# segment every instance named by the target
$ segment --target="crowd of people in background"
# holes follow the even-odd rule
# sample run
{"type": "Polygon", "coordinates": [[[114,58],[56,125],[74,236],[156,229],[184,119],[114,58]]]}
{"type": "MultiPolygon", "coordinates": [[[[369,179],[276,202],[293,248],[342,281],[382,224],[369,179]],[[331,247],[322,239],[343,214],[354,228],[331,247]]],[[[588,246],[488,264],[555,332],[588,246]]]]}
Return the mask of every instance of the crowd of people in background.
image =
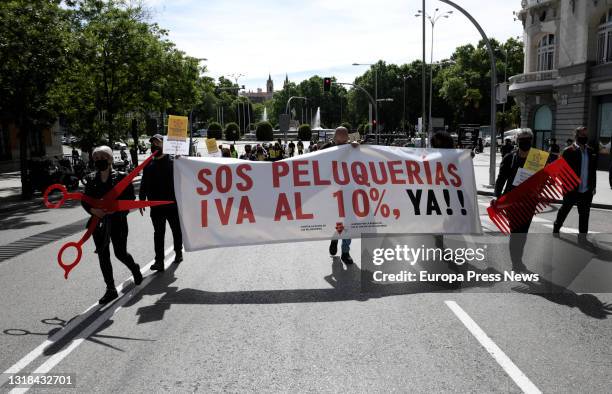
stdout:
{"type": "Polygon", "coordinates": [[[243,160],[258,161],[276,161],[319,150],[323,146],[324,142],[311,141],[307,149],[304,144],[300,139],[296,143],[291,140],[284,144],[279,138],[277,141],[268,143],[246,144],[244,147],[244,153],[239,155],[234,144],[232,144],[227,147],[223,145],[219,145],[219,149],[222,157],[233,158],[238,158],[243,160]]]}

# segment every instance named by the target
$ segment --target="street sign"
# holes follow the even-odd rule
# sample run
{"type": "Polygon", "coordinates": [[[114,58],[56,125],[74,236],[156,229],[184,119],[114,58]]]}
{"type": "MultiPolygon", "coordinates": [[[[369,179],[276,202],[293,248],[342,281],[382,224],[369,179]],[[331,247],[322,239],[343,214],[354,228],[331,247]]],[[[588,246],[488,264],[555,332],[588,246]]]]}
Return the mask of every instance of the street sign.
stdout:
{"type": "Polygon", "coordinates": [[[288,114],[280,114],[279,117],[279,128],[281,133],[285,133],[288,132],[289,128],[290,120],[290,115],[288,114]]]}
{"type": "Polygon", "coordinates": [[[187,139],[188,118],[185,116],[181,116],[169,115],[168,122],[168,135],[169,139],[187,139]]]}
{"type": "Polygon", "coordinates": [[[172,139],[167,136],[163,136],[163,154],[180,155],[189,155],[189,142],[185,139],[172,139]]]}
{"type": "Polygon", "coordinates": [[[219,151],[216,139],[214,138],[207,138],[206,141],[207,152],[210,154],[216,153],[219,151]]]}

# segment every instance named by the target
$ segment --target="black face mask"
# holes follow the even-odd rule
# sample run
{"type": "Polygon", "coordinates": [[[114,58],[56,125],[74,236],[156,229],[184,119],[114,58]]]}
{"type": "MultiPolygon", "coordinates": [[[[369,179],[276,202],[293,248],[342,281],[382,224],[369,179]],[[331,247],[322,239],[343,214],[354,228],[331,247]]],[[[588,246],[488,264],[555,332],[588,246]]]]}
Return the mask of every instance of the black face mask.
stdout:
{"type": "Polygon", "coordinates": [[[160,147],[156,145],[151,145],[151,152],[154,154],[156,154],[161,151],[161,147],[160,147]]]}
{"type": "Polygon", "coordinates": [[[107,160],[103,159],[105,160],[95,160],[94,163],[95,166],[98,171],[104,171],[108,169],[109,168],[109,164],[107,160]]]}
{"type": "Polygon", "coordinates": [[[576,139],[577,143],[583,145],[585,145],[588,141],[588,137],[584,136],[578,136],[576,139]]]}
{"type": "Polygon", "coordinates": [[[518,149],[525,152],[530,150],[532,145],[532,140],[529,138],[525,138],[521,139],[518,139],[518,149]]]}

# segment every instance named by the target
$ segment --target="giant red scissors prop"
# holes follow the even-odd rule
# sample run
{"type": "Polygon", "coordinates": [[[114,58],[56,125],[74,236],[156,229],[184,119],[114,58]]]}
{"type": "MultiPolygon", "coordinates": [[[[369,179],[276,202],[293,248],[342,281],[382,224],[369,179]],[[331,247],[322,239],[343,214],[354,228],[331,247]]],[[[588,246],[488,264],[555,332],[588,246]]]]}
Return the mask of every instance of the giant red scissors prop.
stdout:
{"type": "MultiPolygon", "coordinates": [[[[153,154],[144,161],[118,183],[100,199],[93,198],[82,193],[69,193],[63,184],[54,184],[48,187],[44,193],[43,197],[43,201],[46,207],[53,209],[61,207],[68,200],[81,200],[86,202],[93,208],[97,208],[102,209],[108,213],[120,211],[127,211],[133,209],[163,205],[173,203],[173,201],[147,201],[125,200],[118,200],[118,198],[132,181],[153,158],[156,154],[153,154]],[[53,203],[49,201],[49,194],[56,190],[60,191],[62,195],[59,201],[53,203]]],[[[92,217],[86,231],[78,242],[69,242],[63,245],[60,249],[57,256],[59,265],[65,272],[64,276],[66,280],[70,272],[80,262],[82,255],[82,245],[90,238],[101,219],[92,215],[92,217]],[[77,250],[77,255],[74,261],[70,264],[65,264],[62,258],[64,251],[72,246],[77,250]]]]}

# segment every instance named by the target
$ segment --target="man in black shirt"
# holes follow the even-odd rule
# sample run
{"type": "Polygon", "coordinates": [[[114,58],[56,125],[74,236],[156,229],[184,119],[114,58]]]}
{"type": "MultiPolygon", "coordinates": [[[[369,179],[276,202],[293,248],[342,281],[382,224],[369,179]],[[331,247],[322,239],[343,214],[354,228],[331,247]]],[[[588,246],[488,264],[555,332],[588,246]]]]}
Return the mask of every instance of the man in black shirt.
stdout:
{"type": "MultiPolygon", "coordinates": [[[[519,169],[524,166],[527,156],[532,145],[533,135],[530,130],[524,129],[517,137],[518,150],[506,155],[502,160],[498,177],[495,186],[495,194],[496,198],[508,193],[515,187],[513,184],[516,175],[519,169]]],[[[531,216],[528,221],[519,225],[515,222],[520,219],[511,212],[508,213],[508,219],[511,230],[509,245],[513,269],[519,271],[524,271],[526,268],[522,261],[525,243],[536,207],[534,204],[531,216]]],[[[492,199],[491,205],[495,205],[496,199],[492,199]]]]}
{"type": "Polygon", "coordinates": [[[514,149],[510,139],[506,137],[505,142],[505,143],[500,149],[501,154],[502,158],[506,156],[507,154],[511,153],[514,149]]]}
{"type": "MultiPolygon", "coordinates": [[[[321,149],[326,149],[335,146],[344,145],[349,143],[349,137],[348,128],[343,127],[336,128],[333,140],[325,144],[321,149]]],[[[347,265],[353,264],[353,260],[350,255],[350,251],[351,239],[342,239],[341,252],[341,260],[347,265]]],[[[329,251],[330,255],[335,256],[337,252],[338,246],[338,241],[339,240],[335,239],[330,242],[329,251]]],[[[360,145],[356,142],[352,142],[350,146],[356,147],[360,145]]]]}
{"type": "MultiPolygon", "coordinates": [[[[174,203],[160,206],[151,207],[151,218],[154,228],[155,263],[151,266],[151,270],[164,271],[164,242],[166,226],[166,220],[170,226],[173,235],[175,256],[174,263],[177,264],[183,260],[182,253],[182,235],[174,190],[173,165],[173,161],[168,155],[162,154],[163,146],[163,137],[157,134],[150,138],[152,153],[157,156],[144,168],[140,186],[139,196],[140,200],[157,200],[174,201],[174,203]]],[[[140,209],[142,215],[144,208],[140,209]]]]}

